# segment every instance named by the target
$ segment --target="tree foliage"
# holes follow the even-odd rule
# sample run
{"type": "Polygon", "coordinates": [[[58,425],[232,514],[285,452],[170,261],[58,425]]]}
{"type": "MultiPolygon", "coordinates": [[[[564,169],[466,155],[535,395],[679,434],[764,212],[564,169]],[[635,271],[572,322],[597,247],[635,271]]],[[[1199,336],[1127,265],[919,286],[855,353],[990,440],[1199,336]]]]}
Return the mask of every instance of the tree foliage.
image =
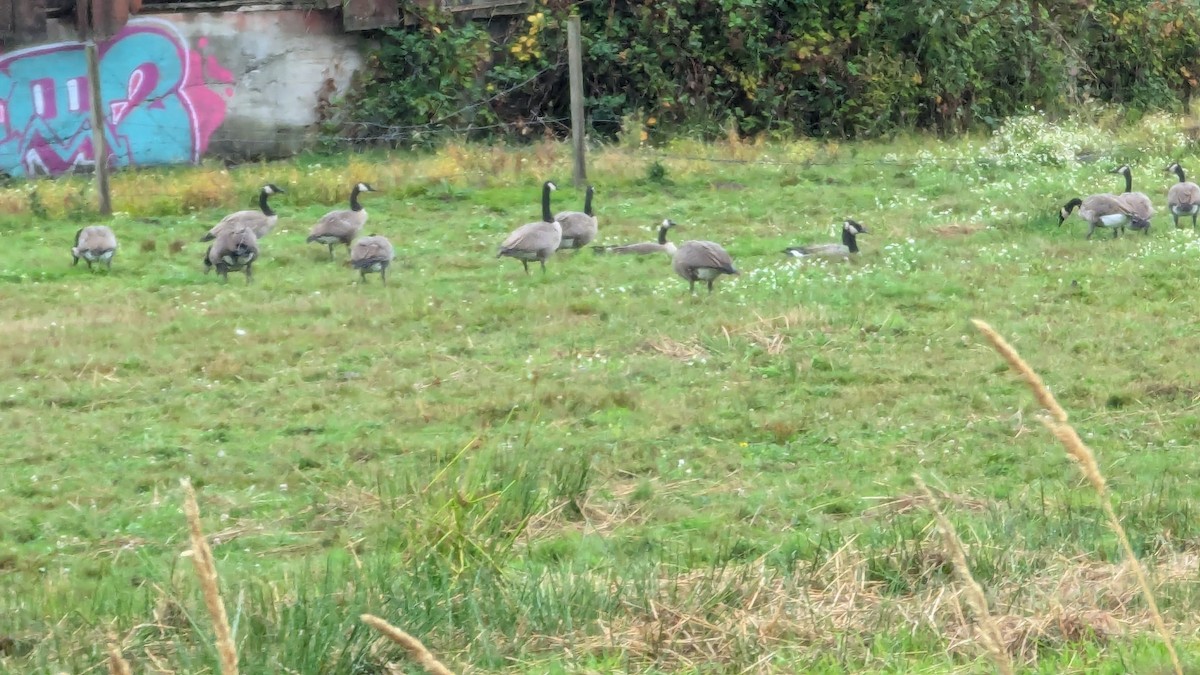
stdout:
{"type": "MultiPolygon", "coordinates": [[[[656,119],[661,127],[716,135],[732,121],[743,134],[769,133],[848,137],[875,136],[915,128],[949,132],[995,123],[1030,106],[1055,113],[1092,101],[1118,104],[1134,111],[1185,106],[1200,75],[1200,4],[1193,0],[882,0],[615,0],[577,4],[583,25],[588,109],[597,129],[615,132],[620,119],[633,113],[656,119]]],[[[498,128],[528,130],[539,120],[568,117],[565,22],[571,4],[555,0],[498,32],[427,10],[416,27],[384,31],[370,61],[371,72],[354,103],[356,117],[380,124],[428,128],[473,126],[485,132],[498,128]]]]}

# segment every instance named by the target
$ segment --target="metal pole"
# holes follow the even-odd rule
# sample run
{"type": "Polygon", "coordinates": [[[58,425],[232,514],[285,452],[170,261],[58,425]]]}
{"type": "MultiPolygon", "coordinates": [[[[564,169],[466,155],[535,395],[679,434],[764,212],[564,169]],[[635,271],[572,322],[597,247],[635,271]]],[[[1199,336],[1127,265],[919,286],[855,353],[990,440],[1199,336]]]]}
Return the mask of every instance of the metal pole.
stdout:
{"type": "Polygon", "coordinates": [[[98,195],[98,207],[101,215],[110,216],[112,212],[109,182],[108,151],[107,151],[102,103],[97,44],[90,39],[85,42],[85,54],[90,97],[90,116],[92,131],[92,140],[96,187],[98,195]]]}
{"type": "Polygon", "coordinates": [[[586,181],[584,102],[582,64],[581,24],[579,15],[571,15],[568,20],[568,56],[572,137],[574,152],[574,164],[573,179],[576,187],[582,187],[586,181]]]}

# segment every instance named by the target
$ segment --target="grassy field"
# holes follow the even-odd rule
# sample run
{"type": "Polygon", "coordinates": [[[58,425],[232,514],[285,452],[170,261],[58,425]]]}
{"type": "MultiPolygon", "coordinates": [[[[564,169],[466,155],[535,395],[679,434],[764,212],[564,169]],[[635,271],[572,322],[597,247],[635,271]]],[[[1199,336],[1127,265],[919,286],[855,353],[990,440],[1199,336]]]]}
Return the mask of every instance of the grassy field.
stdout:
{"type": "Polygon", "coordinates": [[[111,273],[70,266],[69,245],[92,196],[84,180],[18,183],[0,191],[0,429],[0,671],[16,673],[98,672],[112,639],[140,673],[216,673],[217,659],[188,549],[179,478],[192,478],[216,558],[244,673],[416,673],[404,653],[358,622],[369,611],[407,629],[462,672],[830,673],[986,672],[987,656],[913,473],[940,493],[1014,660],[1036,673],[1169,673],[1167,654],[1093,494],[1038,418],[1039,406],[969,323],[981,317],[1002,332],[1043,375],[1097,454],[1137,553],[1148,565],[1163,613],[1189,668],[1199,668],[1198,612],[1200,425],[1200,233],[1172,227],[1164,204],[1169,160],[1200,173],[1200,152],[1181,121],[1158,116],[1132,126],[1052,125],[1034,117],[1014,121],[995,137],[860,144],[675,143],[656,149],[614,145],[590,157],[603,244],[645,240],[666,216],[681,224],[674,237],[720,241],[743,273],[693,297],[665,259],[558,254],[544,277],[494,253],[508,231],[537,217],[540,181],[556,179],[555,210],[581,207],[582,191],[570,188],[568,148],[550,142],[521,148],[450,147],[433,155],[315,157],[279,164],[125,172],[115,177],[115,229],[122,244],[111,273]],[[252,285],[202,274],[200,235],[268,180],[286,188],[252,285]],[[389,286],[368,282],[303,239],[315,218],[341,203],[354,180],[372,181],[367,232],[389,235],[399,253],[389,286]],[[1057,209],[1071,197],[1124,188],[1108,170],[1126,161],[1159,208],[1151,234],[1086,240],[1081,219],[1058,227],[1057,209]],[[860,259],[842,265],[789,261],[784,246],[834,240],[846,215],[868,226],[860,259]]]}

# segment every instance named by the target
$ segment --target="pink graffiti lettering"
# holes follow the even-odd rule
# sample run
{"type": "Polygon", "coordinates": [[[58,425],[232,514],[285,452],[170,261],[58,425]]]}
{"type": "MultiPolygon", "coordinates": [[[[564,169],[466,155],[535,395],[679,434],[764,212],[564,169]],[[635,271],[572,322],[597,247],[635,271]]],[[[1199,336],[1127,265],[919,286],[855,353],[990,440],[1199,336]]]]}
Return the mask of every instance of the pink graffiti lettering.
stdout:
{"type": "MultiPolygon", "coordinates": [[[[110,150],[109,163],[115,166],[196,162],[203,156],[210,138],[226,118],[226,99],[232,95],[233,75],[212,56],[190,48],[175,26],[165,20],[133,19],[118,35],[98,46],[105,139],[110,150]]],[[[0,168],[13,175],[30,174],[55,175],[95,164],[90,117],[91,101],[82,43],[67,42],[35,47],[0,55],[0,168]]],[[[207,48],[207,39],[197,40],[199,50],[207,48]]]]}

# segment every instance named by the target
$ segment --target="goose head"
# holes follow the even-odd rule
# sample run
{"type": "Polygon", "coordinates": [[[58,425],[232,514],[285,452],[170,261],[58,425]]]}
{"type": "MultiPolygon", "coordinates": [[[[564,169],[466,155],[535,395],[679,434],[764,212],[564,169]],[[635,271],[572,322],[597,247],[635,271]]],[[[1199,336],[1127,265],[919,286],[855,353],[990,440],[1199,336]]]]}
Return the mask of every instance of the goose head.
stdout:
{"type": "Polygon", "coordinates": [[[1061,208],[1059,214],[1059,226],[1061,226],[1075,208],[1082,205],[1082,200],[1078,198],[1074,198],[1061,208]]]}

